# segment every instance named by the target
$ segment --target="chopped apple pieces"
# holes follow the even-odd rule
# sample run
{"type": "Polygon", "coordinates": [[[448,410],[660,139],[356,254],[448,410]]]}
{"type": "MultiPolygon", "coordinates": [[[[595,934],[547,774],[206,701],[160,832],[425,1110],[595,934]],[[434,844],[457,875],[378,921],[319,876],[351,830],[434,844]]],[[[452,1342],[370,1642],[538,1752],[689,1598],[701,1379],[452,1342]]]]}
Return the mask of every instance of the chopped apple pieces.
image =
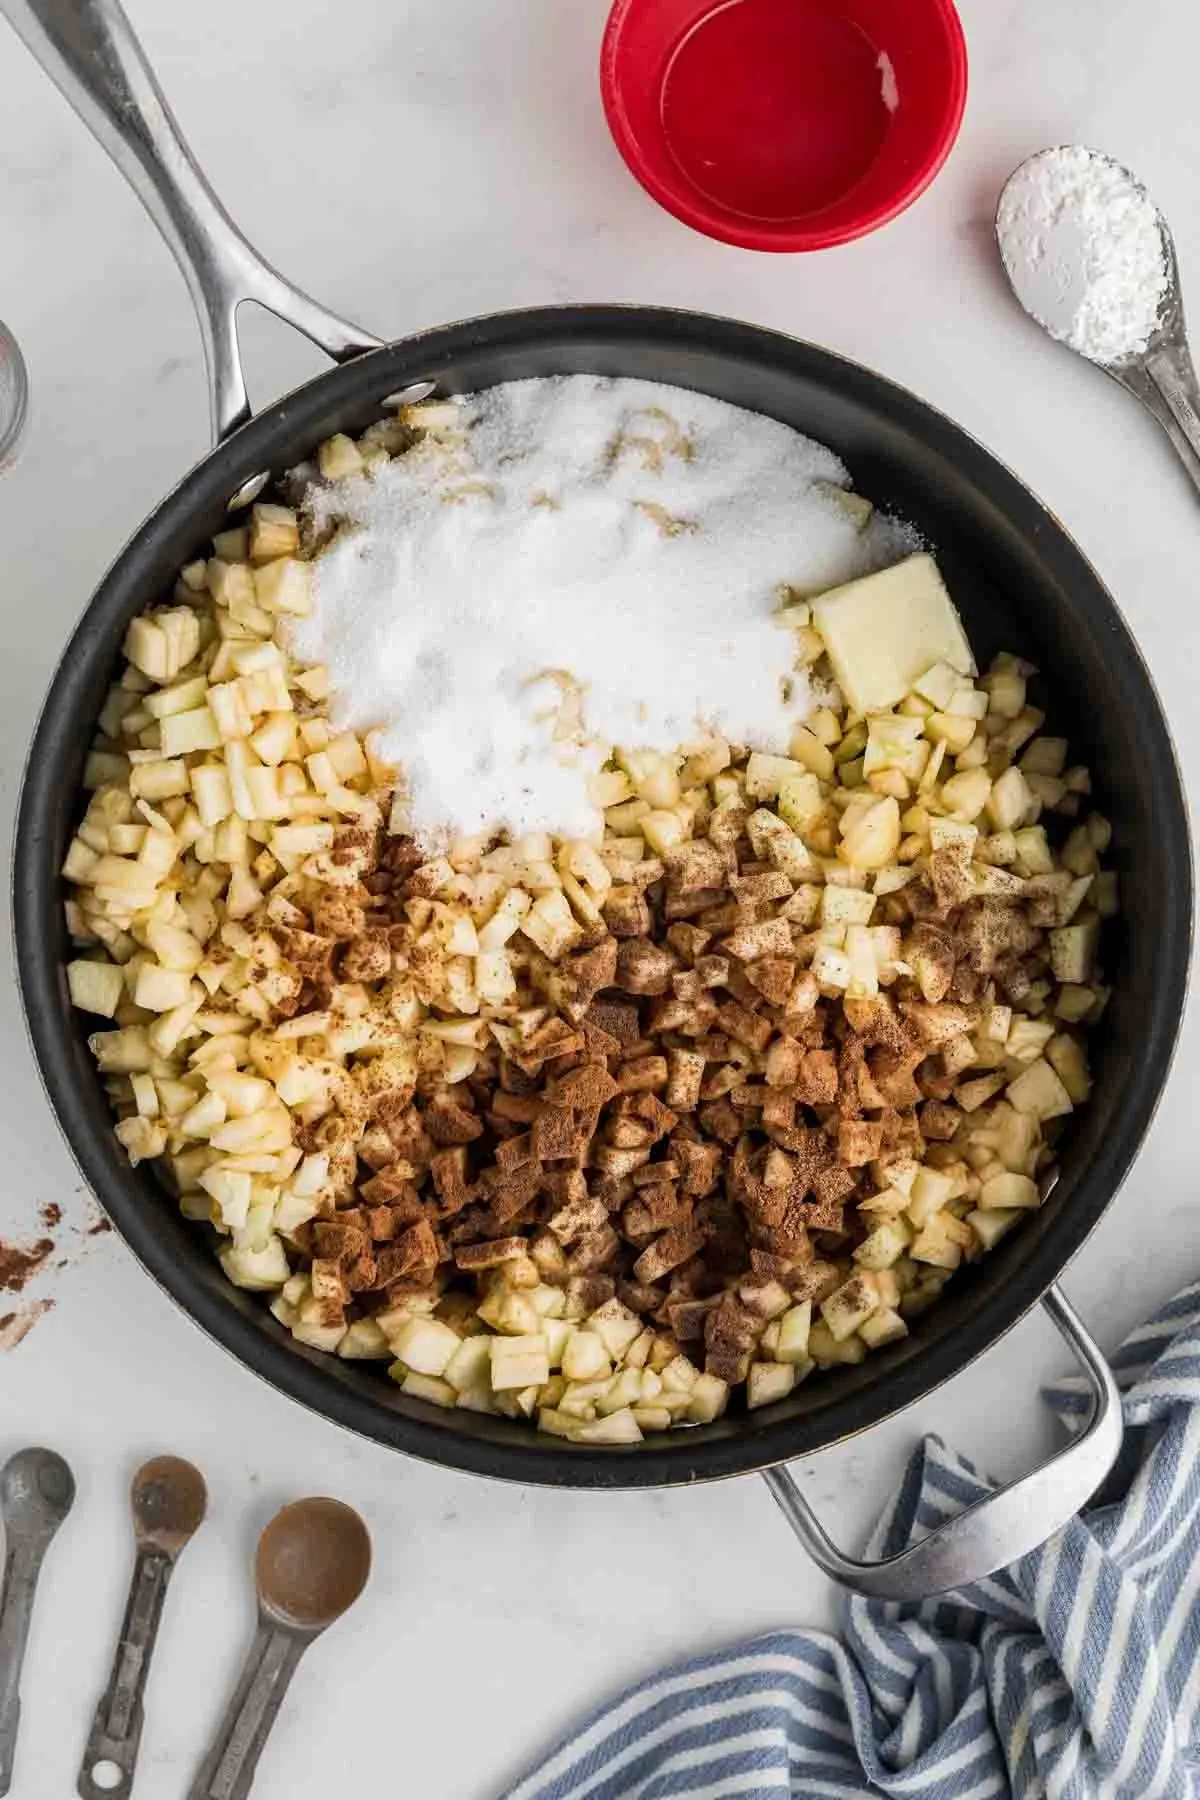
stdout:
{"type": "MultiPolygon", "coordinates": [[[[633,1447],[651,1434],[785,1401],[806,1378],[899,1342],[960,1266],[984,1254],[1042,1202],[1062,1121],[1090,1095],[1085,1034],[1104,1012],[1103,925],[1119,904],[1108,821],[1086,807],[1091,781],[1030,700],[1031,665],[1002,654],[982,678],[933,559],[922,555],[822,595],[784,594],[775,620],[832,699],[768,752],[706,735],[677,752],[616,747],[590,783],[605,828],[592,839],[460,840],[425,858],[404,834],[405,796],[373,737],[334,728],[330,671],[293,664],[286,625],[312,606],[310,516],[268,498],[183,568],[171,601],[132,620],[85,771],[83,813],[64,859],[70,1000],[102,1026],[88,1038],[130,1163],[158,1162],[186,1217],[211,1227],[229,1281],[267,1296],[276,1323],[309,1349],[382,1364],[406,1402],[525,1419],[569,1444],[633,1447]]],[[[452,445],[459,409],[439,401],[321,445],[317,460],[326,483],[358,477],[423,434],[452,445]]],[[[869,504],[834,488],[829,501],[864,522],[869,504]]]]}

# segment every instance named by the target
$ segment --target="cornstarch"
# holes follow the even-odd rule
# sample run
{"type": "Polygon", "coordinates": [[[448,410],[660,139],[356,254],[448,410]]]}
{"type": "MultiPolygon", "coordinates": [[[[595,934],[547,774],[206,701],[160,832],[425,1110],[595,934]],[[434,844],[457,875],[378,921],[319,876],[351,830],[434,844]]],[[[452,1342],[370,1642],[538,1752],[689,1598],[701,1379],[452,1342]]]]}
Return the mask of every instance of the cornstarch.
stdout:
{"type": "Polygon", "coordinates": [[[1021,302],[1051,335],[1100,364],[1118,363],[1144,351],[1156,328],[1168,285],[1168,264],[1157,208],[1127,170],[1108,157],[1081,146],[1066,146],[1034,156],[1016,172],[1003,191],[997,217],[998,238],[1007,273],[1021,302]]]}
{"type": "Polygon", "coordinates": [[[709,732],[767,751],[786,751],[791,730],[820,699],[797,661],[796,635],[771,617],[792,600],[893,562],[913,548],[912,533],[877,514],[861,532],[839,497],[848,475],[835,454],[777,422],[696,393],[638,381],[578,375],[507,383],[456,401],[450,425],[372,471],[308,489],[305,506],[318,530],[340,527],[314,564],[314,610],[292,630],[292,652],[329,668],[334,724],[377,733],[380,751],[401,773],[405,825],[425,848],[476,833],[594,835],[602,825],[587,783],[615,746],[673,751],[709,732]]]}

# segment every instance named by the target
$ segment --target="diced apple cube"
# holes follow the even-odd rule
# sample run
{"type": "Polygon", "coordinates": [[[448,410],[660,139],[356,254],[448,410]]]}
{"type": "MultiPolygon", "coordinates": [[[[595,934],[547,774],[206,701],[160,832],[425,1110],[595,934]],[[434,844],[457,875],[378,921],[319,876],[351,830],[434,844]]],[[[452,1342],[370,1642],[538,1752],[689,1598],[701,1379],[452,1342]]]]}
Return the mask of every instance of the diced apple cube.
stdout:
{"type": "Polygon", "coordinates": [[[611,1446],[640,1443],[642,1439],[642,1432],[631,1410],[625,1409],[594,1420],[580,1423],[573,1434],[574,1440],[584,1444],[611,1446]]]}
{"type": "Polygon", "coordinates": [[[283,556],[255,568],[253,577],[255,598],[258,604],[270,614],[301,616],[309,614],[312,605],[310,564],[289,556],[283,556]]]}
{"type": "Polygon", "coordinates": [[[1058,1033],[1046,1044],[1045,1057],[1059,1077],[1075,1105],[1083,1105],[1091,1095],[1091,1080],[1083,1047],[1076,1038],[1064,1033],[1058,1033]]]}
{"type": "Polygon", "coordinates": [[[792,759],[753,751],[745,768],[745,788],[750,797],[757,800],[773,800],[779,793],[783,783],[804,773],[802,766],[792,759]]]}
{"type": "Polygon", "coordinates": [[[606,1391],[596,1402],[597,1412],[601,1417],[625,1408],[638,1405],[642,1397],[642,1371],[635,1369],[620,1370],[611,1380],[606,1391]]]}
{"type": "Polygon", "coordinates": [[[839,1342],[823,1319],[814,1322],[810,1339],[810,1356],[814,1366],[822,1368],[843,1364],[852,1364],[864,1361],[866,1354],[866,1347],[856,1333],[839,1342]]]}
{"type": "Polygon", "coordinates": [[[914,1261],[927,1263],[950,1271],[958,1268],[962,1255],[962,1249],[947,1230],[945,1218],[941,1215],[933,1215],[920,1231],[909,1248],[908,1254],[914,1261]]]}
{"type": "Polygon", "coordinates": [[[899,1340],[908,1335],[908,1326],[898,1312],[890,1308],[882,1308],[859,1326],[859,1336],[868,1347],[874,1349],[899,1340]]]}
{"type": "Polygon", "coordinates": [[[912,682],[912,691],[930,703],[937,711],[948,712],[951,700],[962,684],[962,673],[947,662],[935,662],[912,682]]]}
{"type": "Polygon", "coordinates": [[[643,1328],[639,1317],[614,1297],[592,1313],[587,1320],[587,1331],[598,1334],[613,1362],[620,1361],[629,1347],[639,1336],[643,1328]]]}
{"type": "Polygon", "coordinates": [[[1026,1069],[1007,1087],[1007,1099],[1017,1112],[1045,1120],[1070,1114],[1074,1108],[1068,1091],[1052,1066],[1045,1060],[1040,1058],[1026,1069]]]}
{"type": "Polygon", "coordinates": [[[380,1360],[391,1356],[391,1350],[384,1335],[373,1318],[364,1318],[352,1322],[337,1346],[337,1355],[348,1360],[380,1360]]]}
{"type": "Polygon", "coordinates": [[[983,1250],[991,1250],[1025,1215],[1024,1209],[991,1209],[971,1211],[967,1216],[967,1223],[971,1225],[983,1250]]]}
{"type": "Polygon", "coordinates": [[[988,711],[988,695],[971,685],[960,685],[954,692],[949,703],[944,710],[948,715],[979,721],[985,718],[988,711]]]}
{"type": "Polygon", "coordinates": [[[445,1408],[454,1407],[458,1402],[459,1397],[455,1389],[443,1379],[423,1374],[410,1368],[400,1380],[401,1392],[445,1408]]]}
{"type": "Polygon", "coordinates": [[[1036,1184],[1029,1178],[1020,1174],[1008,1171],[988,1177],[981,1184],[979,1198],[979,1209],[990,1211],[996,1209],[1034,1209],[1040,1205],[1040,1195],[1036,1184]]]}
{"type": "Polygon", "coordinates": [[[972,745],[976,735],[977,727],[974,719],[951,713],[935,712],[929,716],[925,723],[925,735],[935,744],[944,746],[944,754],[962,757],[972,745]]]}
{"type": "Polygon", "coordinates": [[[661,1371],[664,1400],[670,1393],[683,1394],[690,1393],[698,1378],[699,1372],[686,1355],[678,1354],[671,1359],[661,1371]]]}
{"type": "Polygon", "coordinates": [[[170,758],[184,756],[191,753],[218,749],[224,741],[216,719],[206,703],[189,711],[177,713],[163,719],[160,726],[160,747],[164,756],[170,758]]]}
{"type": "Polygon", "coordinates": [[[299,1320],[291,1328],[291,1335],[298,1342],[327,1354],[336,1354],[347,1329],[343,1323],[327,1325],[299,1320]]]}
{"type": "Polygon", "coordinates": [[[1012,1022],[1005,1044],[1005,1056],[1020,1062],[1031,1063],[1039,1057],[1054,1034],[1055,1028],[1052,1022],[1017,1016],[1012,1022]]]}
{"type": "Polygon", "coordinates": [[[779,1362],[797,1364],[807,1360],[812,1318],[812,1300],[806,1300],[789,1308],[778,1321],[778,1336],[774,1356],[779,1362]]]}
{"type": "Polygon", "coordinates": [[[571,1382],[595,1380],[611,1376],[612,1368],[609,1352],[602,1337],[590,1329],[574,1330],[562,1350],[561,1365],[564,1374],[571,1382]]]}
{"type": "Polygon", "coordinates": [[[463,1341],[457,1332],[440,1320],[428,1317],[416,1317],[407,1321],[391,1337],[391,1346],[396,1357],[418,1374],[436,1377],[443,1376],[451,1360],[463,1341]]]}
{"type": "Polygon", "coordinates": [[[133,993],[134,1004],[154,1012],[167,1013],[186,1003],[191,995],[192,978],[188,971],[168,969],[156,964],[144,964],[138,971],[133,993]]]}
{"type": "Polygon", "coordinates": [[[491,1351],[491,1380],[493,1389],[498,1391],[539,1387],[549,1379],[550,1371],[546,1339],[540,1331],[526,1335],[510,1337],[495,1337],[489,1340],[491,1351]]]}
{"type": "Polygon", "coordinates": [[[874,896],[862,889],[827,885],[822,891],[820,918],[822,926],[856,924],[865,926],[869,923],[875,904],[874,896]]]}
{"type": "Polygon", "coordinates": [[[922,1166],[914,1178],[909,1198],[908,1215],[914,1225],[921,1227],[951,1199],[954,1185],[950,1176],[940,1170],[922,1166]]]}
{"type": "Polygon", "coordinates": [[[496,1332],[517,1337],[535,1334],[541,1330],[541,1317],[527,1294],[506,1288],[499,1284],[478,1307],[478,1316],[496,1332]]]}
{"type": "Polygon", "coordinates": [[[820,944],[814,953],[811,965],[812,975],[821,987],[845,991],[849,986],[855,972],[849,958],[844,952],[828,945],[820,944]]]}
{"type": "Polygon", "coordinates": [[[755,1362],[750,1365],[747,1381],[747,1405],[752,1410],[782,1400],[791,1392],[796,1382],[796,1368],[791,1362],[755,1362]]]}
{"type": "Polygon", "coordinates": [[[723,1413],[728,1401],[729,1391],[728,1384],[719,1378],[705,1373],[700,1373],[688,1396],[687,1418],[696,1423],[710,1423],[723,1413]]]}
{"type": "Polygon", "coordinates": [[[929,748],[923,737],[924,723],[922,718],[904,714],[878,713],[869,716],[867,741],[863,761],[864,774],[868,776],[889,769],[896,769],[912,780],[918,780],[928,760],[929,748]]]}
{"type": "Polygon", "coordinates": [[[124,1149],[131,1165],[136,1168],[140,1162],[157,1158],[165,1152],[167,1145],[167,1130],[162,1124],[141,1116],[133,1116],[119,1121],[114,1129],[114,1134],[124,1149]]]}
{"type": "Polygon", "coordinates": [[[890,1268],[906,1253],[912,1236],[901,1218],[883,1221],[854,1251],[854,1259],[861,1267],[874,1271],[890,1268]]]}
{"type": "Polygon", "coordinates": [[[979,836],[978,829],[974,825],[946,817],[935,816],[930,819],[930,842],[932,850],[960,849],[969,857],[974,855],[979,836]]]}
{"type": "MultiPolygon", "coordinates": [[[[234,1285],[248,1290],[265,1291],[281,1287],[289,1278],[290,1271],[283,1244],[277,1236],[272,1236],[264,1248],[255,1250],[239,1249],[230,1245],[219,1253],[219,1259],[227,1277],[234,1285]]],[[[342,1330],[339,1326],[335,1343],[340,1341],[342,1330]]]]}
{"type": "Polygon", "coordinates": [[[220,1221],[229,1230],[239,1230],[246,1225],[251,1202],[252,1182],[251,1174],[214,1164],[203,1170],[199,1177],[199,1184],[212,1198],[220,1221]]]}
{"type": "Polygon", "coordinates": [[[786,777],[780,784],[777,801],[779,814],[791,829],[801,835],[813,824],[823,811],[825,804],[818,777],[807,770],[786,777]]]}
{"type": "Polygon", "coordinates": [[[655,1405],[638,1403],[631,1408],[633,1417],[643,1433],[663,1431],[669,1429],[674,1420],[670,1409],[655,1405]]]}
{"type": "Polygon", "coordinates": [[[484,1332],[475,1335],[461,1339],[442,1369],[442,1375],[457,1391],[462,1392],[486,1383],[490,1380],[492,1338],[484,1332]]]}
{"type": "Polygon", "coordinates": [[[822,1317],[835,1342],[841,1343],[855,1333],[862,1321],[878,1308],[877,1292],[864,1274],[855,1274],[820,1303],[822,1317]]]}
{"type": "Polygon", "coordinates": [[[520,929],[550,961],[555,961],[579,941],[581,930],[563,893],[557,888],[541,893],[521,920],[520,929]]]}
{"type": "Polygon", "coordinates": [[[881,869],[895,861],[902,834],[900,807],[893,796],[876,796],[872,794],[855,798],[843,813],[841,823],[841,854],[852,867],[864,870],[881,869]]]}
{"type": "Polygon", "coordinates": [[[572,1322],[563,1318],[542,1316],[542,1333],[546,1340],[549,1364],[552,1369],[561,1367],[563,1356],[568,1343],[575,1332],[576,1328],[572,1322]]]}
{"type": "Polygon", "coordinates": [[[1086,984],[1092,971],[1099,939],[1099,923],[1097,919],[1050,929],[1049,938],[1052,973],[1057,981],[1066,984],[1086,984]]]}
{"type": "Polygon", "coordinates": [[[952,776],[942,784],[941,801],[950,816],[962,823],[971,823],[977,820],[989,802],[993,784],[985,769],[978,768],[964,770],[952,776]]]}
{"type": "Polygon", "coordinates": [[[121,968],[117,963],[79,959],[67,964],[68,989],[72,1003],[79,1009],[106,1017],[115,1017],[124,989],[124,981],[121,968]]]}
{"type": "Polygon", "coordinates": [[[252,508],[248,539],[248,553],[252,561],[256,563],[268,561],[280,556],[294,554],[299,546],[299,534],[296,514],[288,507],[261,501],[252,508]]]}

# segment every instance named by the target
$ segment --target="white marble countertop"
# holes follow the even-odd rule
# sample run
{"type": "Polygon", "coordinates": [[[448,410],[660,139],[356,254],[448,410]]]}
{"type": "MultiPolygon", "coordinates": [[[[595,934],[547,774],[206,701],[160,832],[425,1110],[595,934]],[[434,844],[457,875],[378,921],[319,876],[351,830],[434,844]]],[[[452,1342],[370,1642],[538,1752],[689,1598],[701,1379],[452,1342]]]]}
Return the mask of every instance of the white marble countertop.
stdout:
{"type": "MultiPolygon", "coordinates": [[[[770,260],[693,237],[642,195],[606,138],[594,73],[605,0],[256,1],[128,2],[199,159],[246,230],[280,266],[343,311],[390,336],[469,313],[565,299],[664,302],[743,317],[830,345],[911,386],[963,423],[1025,477],[1067,523],[1119,597],[1162,689],[1187,773],[1200,777],[1200,619],[1194,591],[1200,510],[1166,446],[1118,389],[1034,333],[1008,300],[989,237],[1000,180],[1022,156],[1048,143],[1083,139],[1108,149],[1139,170],[1175,225],[1184,277],[1200,278],[1194,66],[1200,51],[1200,15],[1187,0],[1158,0],[1152,33],[1172,54],[1151,55],[1143,7],[1126,0],[962,0],[974,81],[963,136],[949,166],[918,207],[878,236],[818,258],[770,260]]],[[[600,1498],[505,1488],[423,1467],[354,1440],[257,1384],[200,1335],[144,1277],[114,1237],[86,1235],[95,1216],[39,1092],[8,966],[3,977],[0,1237],[35,1236],[40,1205],[62,1206],[57,1263],[22,1298],[55,1305],[0,1363],[0,1456],[29,1440],[57,1445],[77,1469],[81,1498],[46,1566],[27,1668],[15,1800],[48,1800],[68,1792],[109,1656],[128,1574],[127,1477],[142,1456],[168,1448],[196,1459],[210,1478],[212,1518],[180,1564],[153,1683],[138,1795],[159,1800],[183,1793],[251,1630],[250,1559],[256,1532],[279,1502],[315,1488],[360,1506],[378,1543],[369,1594],[302,1667],[255,1791],[267,1800],[387,1783],[425,1800],[485,1800],[584,1708],[658,1662],[784,1623],[831,1624],[836,1598],[791,1542],[765,1491],[751,1479],[688,1493],[600,1498]]],[[[26,350],[33,384],[34,425],[19,465],[0,482],[4,648],[0,669],[4,842],[37,704],[66,633],[113,552],[207,441],[200,349],[184,286],[155,232],[96,145],[14,40],[0,33],[0,309],[26,350]]],[[[1193,1107],[1200,1051],[1194,1008],[1168,1092],[1134,1177],[1068,1275],[1067,1290],[1108,1345],[1197,1268],[1193,1107]]],[[[921,1429],[938,1429],[1002,1474],[1016,1472],[1043,1442],[1035,1385],[1063,1362],[1053,1333],[1036,1317],[929,1403],[802,1471],[809,1491],[850,1536],[891,1492],[905,1451],[921,1429]]],[[[257,395],[266,400],[314,368],[308,348],[251,318],[247,351],[257,395]]]]}

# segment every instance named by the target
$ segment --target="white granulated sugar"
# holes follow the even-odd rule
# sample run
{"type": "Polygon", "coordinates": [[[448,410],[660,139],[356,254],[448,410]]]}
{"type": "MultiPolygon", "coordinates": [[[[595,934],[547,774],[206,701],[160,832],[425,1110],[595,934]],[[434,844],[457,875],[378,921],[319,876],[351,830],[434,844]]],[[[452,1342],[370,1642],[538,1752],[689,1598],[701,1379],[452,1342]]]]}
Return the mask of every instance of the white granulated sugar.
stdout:
{"type": "Polygon", "coordinates": [[[1169,281],[1167,259],[1157,208],[1127,170],[1106,156],[1081,146],[1066,146],[1034,156],[1019,169],[1004,189],[997,216],[999,242],[1007,273],[1022,304],[1050,334],[1099,364],[1116,364],[1144,351],[1156,328],[1169,281]]]}
{"type": "Polygon", "coordinates": [[[816,704],[809,683],[796,669],[795,635],[772,621],[782,584],[813,592],[894,561],[912,547],[911,533],[879,517],[861,533],[821,482],[844,486],[847,472],[834,454],[777,422],[698,394],[637,381],[571,376],[503,384],[461,401],[462,432],[432,439],[369,473],[310,490],[305,502],[316,523],[347,525],[315,562],[313,613],[293,628],[292,650],[331,671],[331,713],[337,726],[378,731],[383,754],[401,770],[409,827],[425,846],[480,832],[593,834],[601,822],[588,794],[588,779],[613,746],[673,751],[711,728],[737,743],[783,752],[792,728],[816,704]],[[561,702],[578,688],[577,718],[561,702]]]}

